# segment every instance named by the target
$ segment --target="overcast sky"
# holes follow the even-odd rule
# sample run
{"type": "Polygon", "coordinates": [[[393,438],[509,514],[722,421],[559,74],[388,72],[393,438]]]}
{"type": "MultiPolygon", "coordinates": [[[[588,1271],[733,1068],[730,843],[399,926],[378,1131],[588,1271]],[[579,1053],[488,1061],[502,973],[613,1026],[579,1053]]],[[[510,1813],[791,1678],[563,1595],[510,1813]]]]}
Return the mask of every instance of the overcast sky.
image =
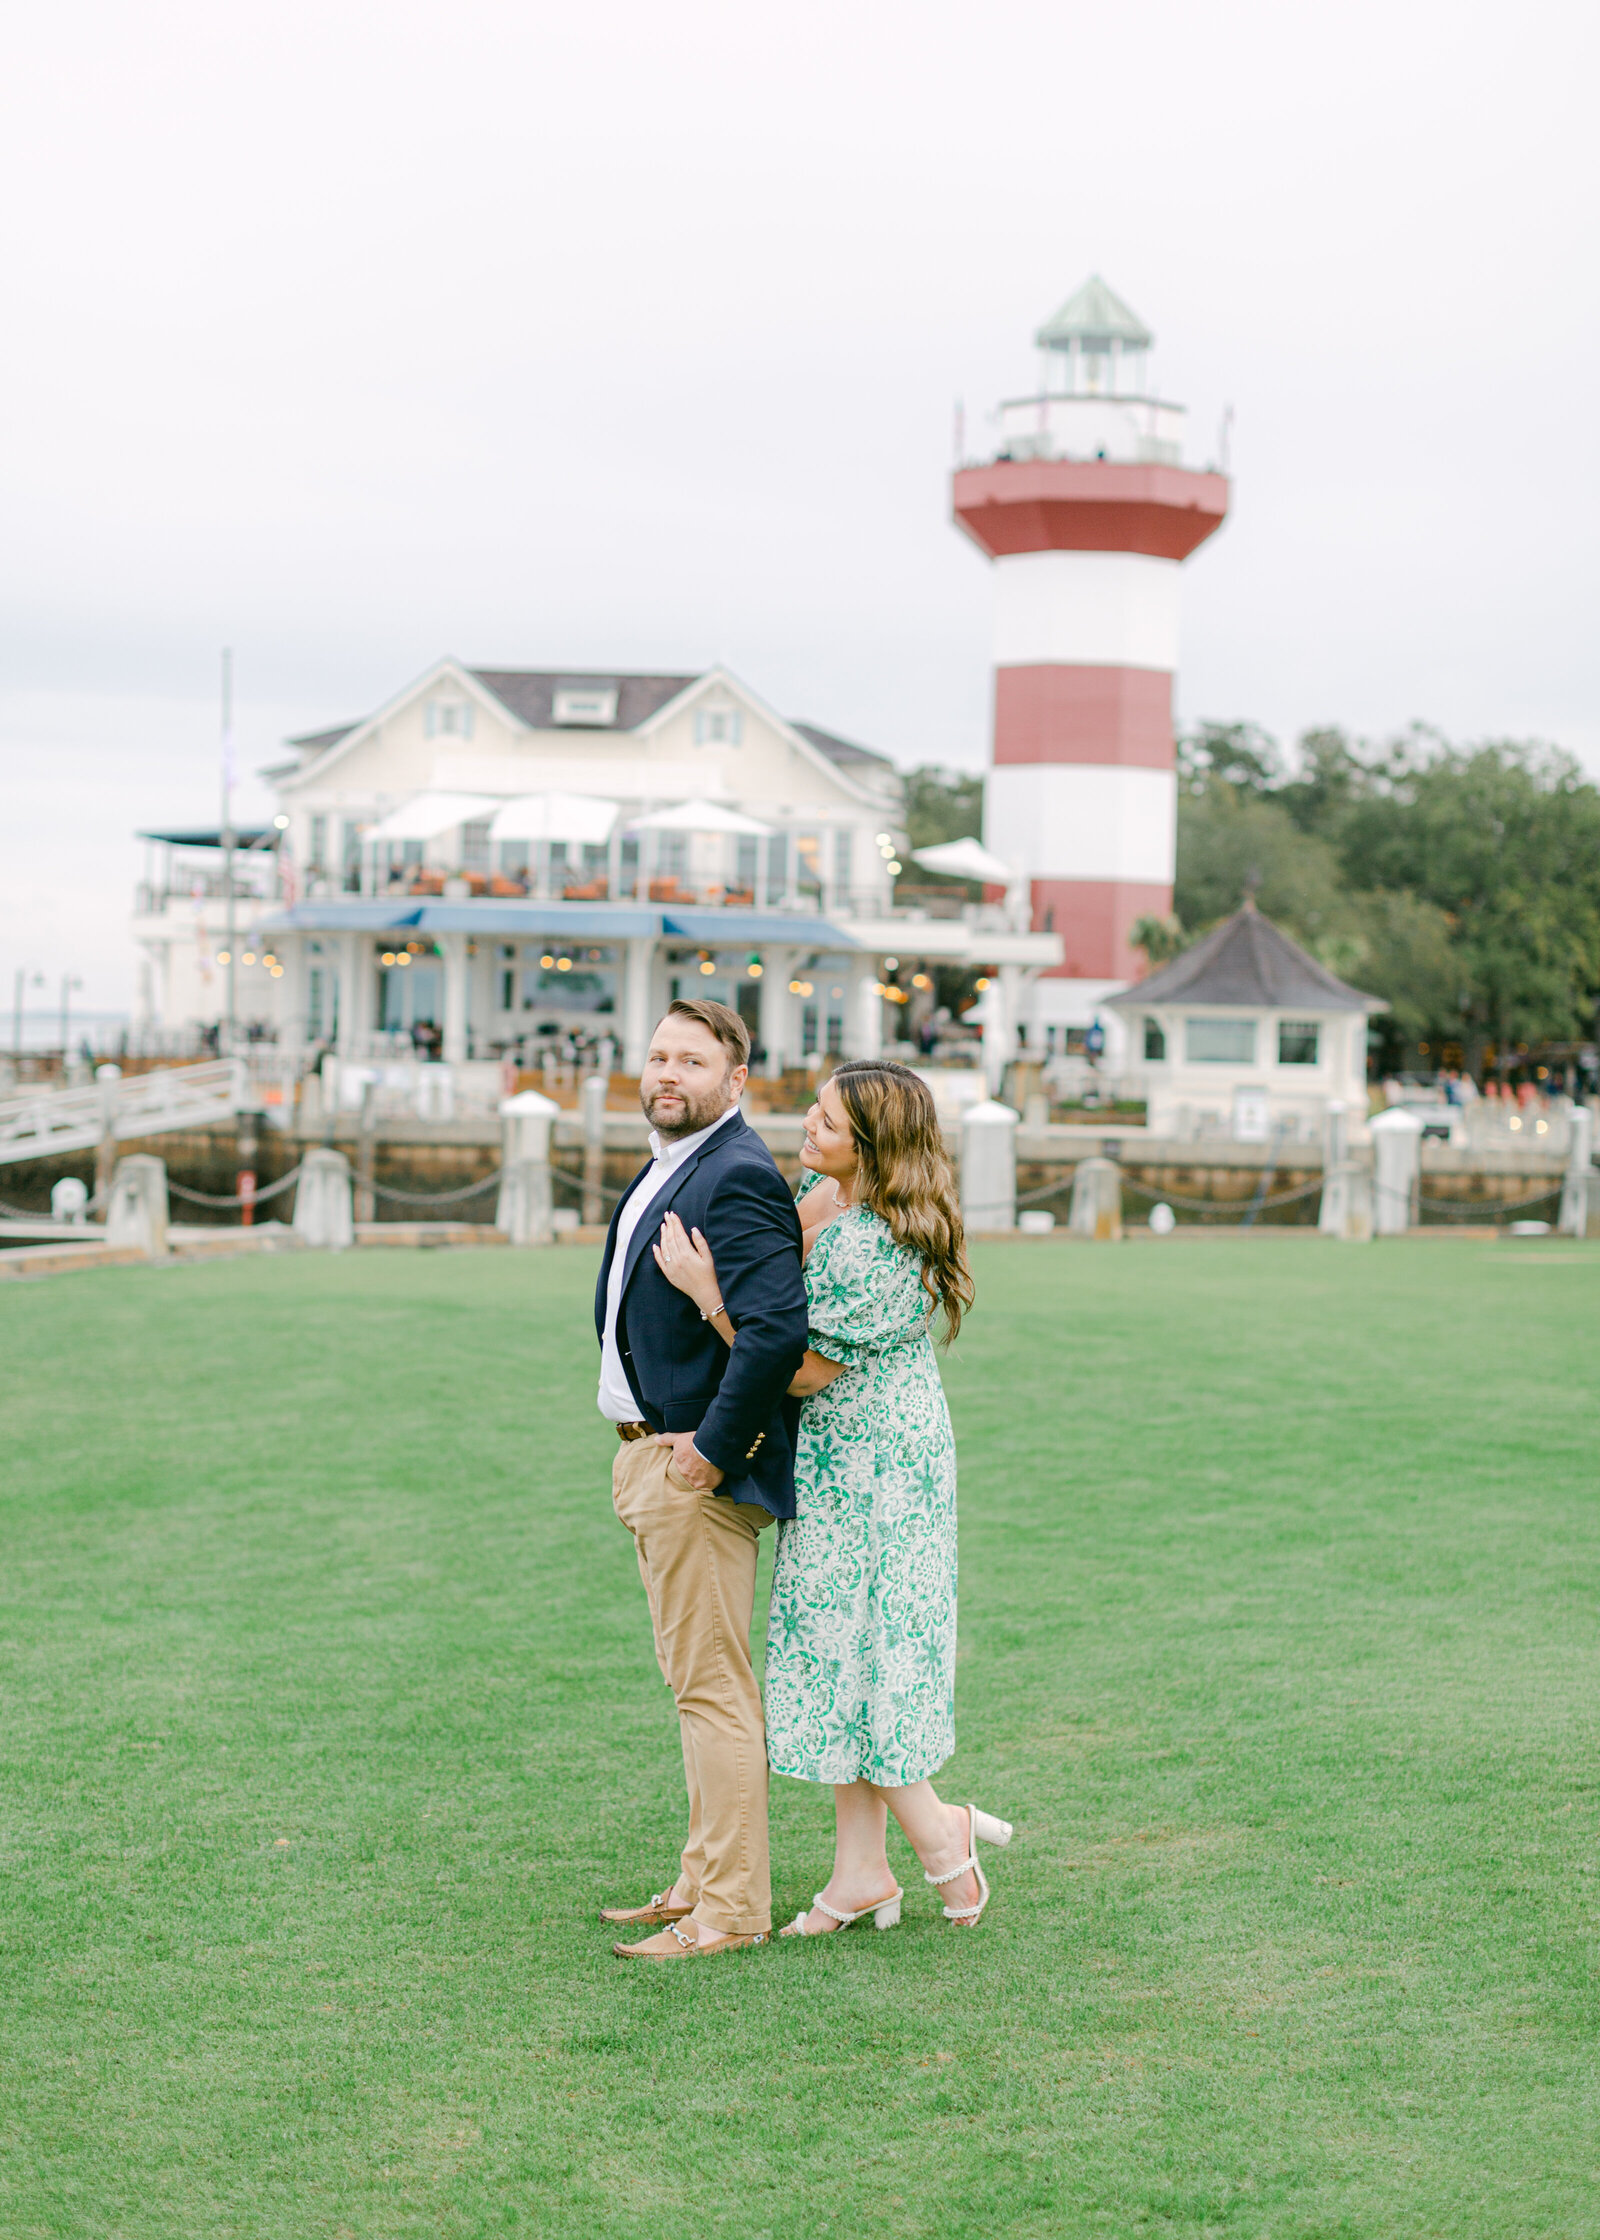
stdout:
{"type": "Polygon", "coordinates": [[[990,588],[984,562],[947,522],[954,406],[963,399],[974,449],[995,401],[1033,386],[1033,328],[1094,269],[1155,329],[1158,387],[1190,408],[1191,458],[1206,464],[1231,403],[1234,517],[1189,567],[1180,715],[1383,733],[1422,717],[1456,736],[1544,736],[1600,767],[1596,655],[1596,10],[1571,3],[1093,0],[519,3],[65,1],[9,14],[0,79],[0,232],[4,239],[0,999],[19,965],[84,976],[86,1002],[128,1001],[135,826],[215,815],[218,648],[235,647],[243,763],[269,761],[283,733],[358,715],[447,650],[481,665],[692,669],[720,656],[779,708],[913,761],[981,764],[986,746],[990,588]]]}

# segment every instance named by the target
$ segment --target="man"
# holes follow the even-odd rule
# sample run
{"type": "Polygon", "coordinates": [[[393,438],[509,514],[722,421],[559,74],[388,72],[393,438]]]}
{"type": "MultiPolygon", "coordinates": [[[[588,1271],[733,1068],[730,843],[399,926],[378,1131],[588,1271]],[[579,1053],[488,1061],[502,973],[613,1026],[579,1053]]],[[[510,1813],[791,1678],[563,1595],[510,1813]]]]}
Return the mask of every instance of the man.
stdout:
{"type": "Polygon", "coordinates": [[[613,1473],[614,1509],[633,1538],[652,1618],[657,1660],[678,1707],[690,1820],[676,1883],[641,1907],[603,1909],[602,1920],[655,1927],[659,1933],[613,1948],[620,1957],[671,1960],[764,1941],[771,1930],[765,1732],[749,1644],[759,1532],[774,1519],[794,1516],[793,1458],[797,1407],[785,1395],[807,1347],[807,1314],[796,1206],[770,1154],[737,1111],[748,1070],[749,1036],[736,1011],[712,1000],[674,1000],[652,1039],[639,1086],[654,1155],[615,1211],[595,1297],[602,1353],[598,1406],[620,1435],[613,1473]],[[711,1244],[736,1341],[730,1350],[691,1301],[664,1278],[653,1253],[668,1206],[711,1244]]]}

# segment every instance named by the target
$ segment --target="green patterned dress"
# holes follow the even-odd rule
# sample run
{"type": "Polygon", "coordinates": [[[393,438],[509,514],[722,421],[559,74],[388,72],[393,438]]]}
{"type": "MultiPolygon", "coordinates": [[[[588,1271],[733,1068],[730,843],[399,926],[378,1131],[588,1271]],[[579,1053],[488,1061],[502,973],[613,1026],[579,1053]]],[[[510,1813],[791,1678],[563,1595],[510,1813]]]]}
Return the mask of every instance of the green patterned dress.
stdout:
{"type": "Polygon", "coordinates": [[[779,1527],[766,1656],[766,1716],[769,1761],[776,1772],[821,1783],[904,1786],[931,1776],[954,1750],[954,1670],[956,1635],[956,1461],[952,1430],[929,1330],[929,1301],[916,1256],[896,1244],[883,1219],[861,1207],[844,1210],[815,1238],[806,1267],[811,1348],[845,1371],[803,1404],[796,1454],[797,1516],[779,1527]]]}

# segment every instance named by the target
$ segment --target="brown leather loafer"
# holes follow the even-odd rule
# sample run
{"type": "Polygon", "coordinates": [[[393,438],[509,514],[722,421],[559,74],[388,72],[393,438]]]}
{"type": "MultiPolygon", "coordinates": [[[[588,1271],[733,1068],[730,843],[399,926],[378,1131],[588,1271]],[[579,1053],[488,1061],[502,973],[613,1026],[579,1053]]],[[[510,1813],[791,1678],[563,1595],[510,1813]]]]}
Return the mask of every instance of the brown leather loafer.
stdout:
{"type": "Polygon", "coordinates": [[[764,1945],[770,1941],[770,1932],[727,1934],[711,1947],[702,1947],[697,1938],[686,1935],[676,1923],[670,1923],[661,1937],[649,1939],[637,1945],[615,1944],[612,1949],[616,1957],[630,1960],[669,1961],[691,1957],[710,1956],[726,1951],[764,1945]]]}
{"type": "Polygon", "coordinates": [[[645,1905],[633,1908],[610,1907],[600,1909],[599,1919],[609,1925],[664,1925],[686,1918],[693,1910],[693,1902],[679,1907],[670,1902],[670,1892],[654,1893],[645,1905]]]}

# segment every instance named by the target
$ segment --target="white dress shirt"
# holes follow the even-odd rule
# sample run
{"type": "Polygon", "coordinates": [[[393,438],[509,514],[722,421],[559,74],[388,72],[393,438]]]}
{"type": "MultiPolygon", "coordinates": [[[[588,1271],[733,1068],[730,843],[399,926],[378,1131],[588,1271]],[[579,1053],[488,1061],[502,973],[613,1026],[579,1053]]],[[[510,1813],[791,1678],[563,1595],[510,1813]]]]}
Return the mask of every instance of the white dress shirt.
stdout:
{"type": "Polygon", "coordinates": [[[598,1396],[599,1411],[611,1422],[642,1422],[644,1414],[629,1384],[616,1340],[616,1332],[624,1273],[632,1238],[645,1214],[681,1164],[738,1111],[737,1102],[707,1128],[666,1143],[653,1129],[649,1136],[654,1168],[638,1185],[621,1213],[608,1280],[598,1396]]]}

